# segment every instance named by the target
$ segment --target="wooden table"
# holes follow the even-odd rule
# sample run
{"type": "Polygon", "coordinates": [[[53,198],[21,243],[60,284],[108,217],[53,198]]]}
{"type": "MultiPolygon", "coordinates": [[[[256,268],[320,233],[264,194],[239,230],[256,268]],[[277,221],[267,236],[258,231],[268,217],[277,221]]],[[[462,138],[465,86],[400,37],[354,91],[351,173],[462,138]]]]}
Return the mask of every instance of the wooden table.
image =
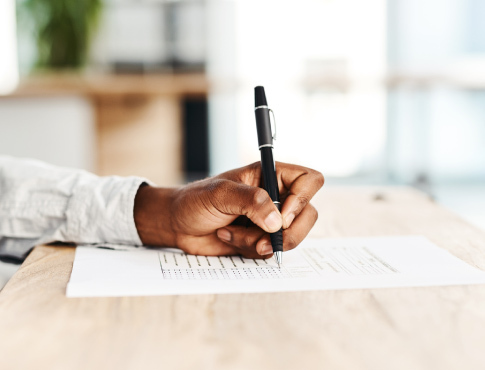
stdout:
{"type": "MultiPolygon", "coordinates": [[[[113,298],[65,298],[65,291],[71,270],[74,254],[74,248],[41,246],[36,248],[0,294],[0,368],[5,369],[305,369],[427,369],[485,369],[485,286],[468,286],[254,294],[113,298]]],[[[313,231],[313,236],[423,235],[472,265],[485,269],[485,233],[467,224],[455,215],[439,207],[424,195],[408,188],[337,188],[327,187],[314,199],[321,216],[313,231]]]]}

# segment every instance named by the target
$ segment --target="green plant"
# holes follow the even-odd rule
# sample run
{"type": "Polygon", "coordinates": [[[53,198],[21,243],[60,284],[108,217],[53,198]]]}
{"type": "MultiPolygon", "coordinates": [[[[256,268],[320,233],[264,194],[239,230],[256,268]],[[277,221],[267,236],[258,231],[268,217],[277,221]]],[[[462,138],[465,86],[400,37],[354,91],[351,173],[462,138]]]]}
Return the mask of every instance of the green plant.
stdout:
{"type": "Polygon", "coordinates": [[[33,29],[37,48],[37,58],[36,67],[43,69],[73,69],[82,67],[86,62],[92,38],[96,30],[102,7],[102,0],[21,0],[19,4],[19,11],[23,17],[29,20],[33,29]]]}

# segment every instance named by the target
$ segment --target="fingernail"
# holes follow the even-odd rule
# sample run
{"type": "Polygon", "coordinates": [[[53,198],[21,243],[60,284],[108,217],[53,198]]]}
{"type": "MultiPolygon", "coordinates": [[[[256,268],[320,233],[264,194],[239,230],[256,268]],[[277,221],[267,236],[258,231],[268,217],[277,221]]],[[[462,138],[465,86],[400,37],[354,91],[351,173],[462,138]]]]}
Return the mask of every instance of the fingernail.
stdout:
{"type": "Polygon", "coordinates": [[[261,248],[260,252],[258,253],[261,255],[266,255],[272,253],[274,253],[273,252],[271,244],[265,243],[261,248]]]}
{"type": "Polygon", "coordinates": [[[269,230],[272,230],[277,231],[281,227],[282,223],[281,215],[276,211],[273,211],[268,215],[264,221],[265,224],[269,230]]]}
{"type": "Polygon", "coordinates": [[[284,228],[289,228],[291,224],[295,217],[295,214],[293,213],[288,214],[285,218],[285,223],[284,228]]]}
{"type": "Polygon", "coordinates": [[[222,228],[224,229],[218,229],[217,231],[217,235],[219,238],[220,239],[227,242],[231,241],[231,237],[232,237],[231,233],[229,230],[222,228]]]}

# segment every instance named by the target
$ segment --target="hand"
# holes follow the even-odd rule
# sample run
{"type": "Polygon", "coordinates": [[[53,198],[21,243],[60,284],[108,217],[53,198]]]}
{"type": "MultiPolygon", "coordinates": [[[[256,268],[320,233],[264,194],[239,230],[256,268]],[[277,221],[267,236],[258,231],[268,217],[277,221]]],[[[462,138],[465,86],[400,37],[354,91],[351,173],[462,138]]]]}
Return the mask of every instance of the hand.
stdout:
{"type": "Polygon", "coordinates": [[[142,242],[147,245],[177,247],[190,254],[205,255],[241,255],[248,258],[266,258],[272,256],[272,251],[269,233],[278,231],[283,226],[283,247],[285,251],[295,248],[306,236],[318,218],[317,210],[308,202],[323,185],[325,179],[320,172],[304,167],[283,163],[275,163],[282,207],[281,215],[265,190],[259,187],[261,183],[261,165],[258,161],[248,166],[223,173],[217,176],[192,183],[177,189],[158,188],[149,186],[142,186],[137,193],[134,211],[135,223],[142,242]]]}

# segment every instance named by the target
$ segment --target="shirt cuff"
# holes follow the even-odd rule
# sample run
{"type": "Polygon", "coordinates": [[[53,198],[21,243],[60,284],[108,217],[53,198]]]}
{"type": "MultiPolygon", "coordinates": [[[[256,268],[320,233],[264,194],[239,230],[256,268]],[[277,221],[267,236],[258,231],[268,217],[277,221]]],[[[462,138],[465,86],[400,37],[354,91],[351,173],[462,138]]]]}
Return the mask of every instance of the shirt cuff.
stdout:
{"type": "MultiPolygon", "coordinates": [[[[144,184],[147,183],[145,179],[133,178],[128,181],[126,195],[121,194],[126,198],[121,201],[120,206],[124,208],[122,212],[119,213],[123,216],[122,227],[126,230],[126,234],[122,235],[124,237],[117,242],[121,244],[128,244],[141,245],[143,244],[139,236],[136,226],[134,218],[134,214],[135,198],[139,188],[144,184]]],[[[116,238],[116,234],[111,237],[116,238]]]]}
{"type": "Polygon", "coordinates": [[[63,239],[78,241],[82,243],[110,243],[121,244],[142,245],[141,241],[136,228],[134,217],[134,202],[138,190],[143,183],[150,183],[146,179],[135,177],[123,177],[111,176],[98,178],[98,181],[89,183],[76,189],[70,200],[67,210],[67,216],[66,235],[63,235],[63,239]]]}

